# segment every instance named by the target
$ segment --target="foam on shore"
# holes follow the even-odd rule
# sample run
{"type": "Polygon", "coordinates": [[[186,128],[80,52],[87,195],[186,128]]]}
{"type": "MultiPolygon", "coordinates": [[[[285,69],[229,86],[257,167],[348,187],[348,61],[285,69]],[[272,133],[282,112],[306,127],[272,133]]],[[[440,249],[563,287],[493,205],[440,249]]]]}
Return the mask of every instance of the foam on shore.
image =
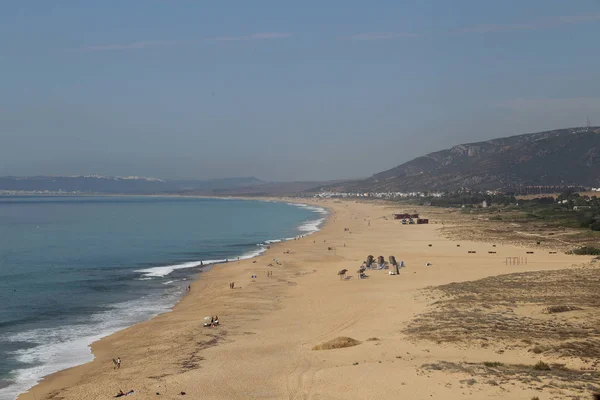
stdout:
{"type": "MultiPolygon", "coordinates": [[[[192,268],[225,263],[229,261],[236,261],[238,257],[233,257],[229,259],[203,260],[194,261],[171,265],[152,267],[134,271],[143,274],[140,279],[162,278],[177,270],[192,268]]],[[[297,203],[286,203],[289,205],[306,209],[323,216],[317,219],[308,221],[298,227],[298,231],[302,233],[300,236],[304,236],[312,234],[320,230],[321,225],[325,222],[326,216],[328,213],[326,209],[320,207],[297,203]]],[[[285,241],[293,240],[297,237],[292,237],[288,238],[267,240],[263,243],[257,244],[259,249],[248,252],[238,258],[242,260],[253,258],[260,255],[266,251],[269,244],[279,243],[285,241]]]]}
{"type": "MultiPolygon", "coordinates": [[[[140,299],[111,305],[106,311],[90,316],[91,320],[79,321],[56,328],[39,328],[17,333],[7,338],[7,341],[33,343],[33,347],[16,351],[12,354],[18,362],[25,364],[24,368],[15,369],[9,386],[0,388],[0,399],[11,399],[28,390],[39,382],[41,378],[59,371],[89,362],[94,359],[90,345],[95,342],[118,331],[163,313],[171,311],[172,306],[176,303],[183,293],[183,285],[172,285],[178,281],[171,280],[164,282],[167,288],[162,294],[150,295],[140,299]]],[[[264,253],[270,244],[288,241],[317,232],[326,219],[327,212],[324,208],[296,203],[287,203],[290,205],[303,208],[319,214],[319,218],[308,221],[297,227],[299,235],[295,237],[267,240],[256,245],[257,249],[242,254],[238,260],[251,259],[264,253]]],[[[141,274],[136,280],[151,280],[163,278],[178,270],[202,267],[236,261],[239,258],[235,256],[228,259],[217,259],[201,260],[139,269],[134,271],[141,274]]]]}
{"type": "Polygon", "coordinates": [[[24,342],[33,343],[33,347],[16,351],[12,353],[15,359],[27,366],[15,370],[11,384],[0,390],[0,399],[13,399],[39,382],[41,377],[78,365],[92,361],[94,357],[89,346],[102,338],[134,324],[151,318],[162,313],[169,312],[180,297],[183,291],[180,287],[163,293],[159,293],[139,299],[116,304],[104,311],[93,315],[88,319],[82,318],[78,321],[55,328],[38,328],[13,334],[4,340],[14,342],[24,342]]]}
{"type": "Polygon", "coordinates": [[[321,225],[325,222],[327,213],[328,214],[327,210],[321,207],[304,204],[298,203],[287,203],[290,205],[306,209],[318,214],[322,215],[322,217],[315,220],[312,220],[305,223],[298,228],[299,231],[303,232],[303,235],[309,235],[316,232],[320,230],[321,225]]]}
{"type": "MultiPolygon", "coordinates": [[[[212,265],[226,263],[230,261],[237,261],[238,257],[234,257],[227,259],[203,260],[189,262],[178,264],[164,266],[152,267],[134,271],[143,274],[141,279],[162,278],[177,270],[209,266],[212,265]]],[[[263,253],[267,250],[266,247],[261,245],[259,249],[244,254],[240,257],[239,255],[239,260],[243,260],[253,258],[263,253]]]]}

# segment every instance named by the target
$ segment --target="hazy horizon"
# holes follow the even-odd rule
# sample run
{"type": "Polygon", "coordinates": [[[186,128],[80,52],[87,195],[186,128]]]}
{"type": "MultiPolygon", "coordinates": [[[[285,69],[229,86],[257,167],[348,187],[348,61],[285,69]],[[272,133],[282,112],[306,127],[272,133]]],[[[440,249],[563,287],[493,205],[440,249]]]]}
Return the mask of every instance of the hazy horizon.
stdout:
{"type": "Polygon", "coordinates": [[[306,2],[292,5],[266,1],[203,5],[197,2],[131,1],[126,3],[110,0],[101,3],[69,5],[38,1],[5,4],[0,7],[0,49],[4,58],[0,89],[0,176],[71,175],[141,176],[168,179],[210,179],[251,176],[268,181],[318,181],[366,177],[424,154],[460,144],[507,136],[584,125],[588,116],[593,125],[600,125],[600,54],[592,50],[600,33],[600,3],[592,1],[533,0],[521,3],[466,1],[458,3],[439,0],[409,4],[387,1],[371,4],[356,1],[306,2]]]}

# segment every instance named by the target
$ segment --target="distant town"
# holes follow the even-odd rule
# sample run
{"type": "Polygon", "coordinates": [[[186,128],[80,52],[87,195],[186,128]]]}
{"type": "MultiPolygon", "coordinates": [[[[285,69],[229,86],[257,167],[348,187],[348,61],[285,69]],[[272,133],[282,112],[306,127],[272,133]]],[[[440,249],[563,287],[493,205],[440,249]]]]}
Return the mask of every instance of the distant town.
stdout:
{"type": "MultiPolygon", "coordinates": [[[[310,190],[305,193],[289,193],[289,195],[298,195],[304,197],[307,195],[317,198],[325,199],[334,198],[361,198],[384,199],[393,200],[398,199],[421,198],[438,198],[451,197],[462,194],[474,194],[486,196],[513,195],[539,195],[542,197],[545,195],[560,193],[566,190],[572,190],[578,192],[600,192],[600,187],[594,188],[574,186],[549,186],[541,187],[537,186],[535,187],[524,187],[505,190],[492,190],[480,191],[465,189],[450,191],[415,191],[403,192],[399,191],[389,192],[350,192],[322,191],[318,193],[311,193],[310,190]]],[[[121,193],[96,191],[68,190],[12,190],[0,189],[0,196],[26,196],[33,195],[48,196],[52,195],[56,196],[79,195],[128,194],[184,194],[178,191],[150,193],[137,193],[125,192],[121,193]]],[[[232,196],[236,196],[233,192],[232,196]]]]}
{"type": "Polygon", "coordinates": [[[490,196],[509,195],[534,195],[538,194],[542,196],[551,194],[560,193],[566,190],[572,190],[578,192],[600,192],[600,188],[590,188],[575,186],[537,186],[535,187],[528,187],[516,188],[509,190],[492,190],[480,191],[465,189],[450,191],[435,191],[431,192],[425,191],[399,192],[346,192],[324,191],[314,195],[315,198],[367,198],[390,199],[417,198],[439,198],[459,195],[462,194],[474,194],[490,196]]]}

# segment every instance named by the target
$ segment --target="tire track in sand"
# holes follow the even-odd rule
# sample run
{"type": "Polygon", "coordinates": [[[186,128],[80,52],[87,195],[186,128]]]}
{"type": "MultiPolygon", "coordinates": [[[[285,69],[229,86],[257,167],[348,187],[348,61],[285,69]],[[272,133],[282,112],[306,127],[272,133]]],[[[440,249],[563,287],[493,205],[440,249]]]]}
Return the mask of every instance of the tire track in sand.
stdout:
{"type": "Polygon", "coordinates": [[[304,357],[297,365],[292,372],[287,375],[286,382],[287,398],[290,400],[309,400],[312,398],[314,385],[315,371],[311,371],[312,363],[310,359],[304,357]]]}

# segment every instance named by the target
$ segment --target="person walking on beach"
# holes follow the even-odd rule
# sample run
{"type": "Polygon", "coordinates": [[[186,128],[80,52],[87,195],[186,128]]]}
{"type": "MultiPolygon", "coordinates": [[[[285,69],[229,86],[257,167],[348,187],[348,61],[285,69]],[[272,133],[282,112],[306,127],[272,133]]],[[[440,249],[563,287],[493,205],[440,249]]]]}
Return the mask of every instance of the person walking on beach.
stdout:
{"type": "Polygon", "coordinates": [[[112,360],[113,362],[113,369],[116,369],[117,367],[117,360],[113,358],[112,360]]]}
{"type": "Polygon", "coordinates": [[[116,364],[117,369],[120,369],[121,364],[121,360],[120,357],[117,357],[116,364]]]}

